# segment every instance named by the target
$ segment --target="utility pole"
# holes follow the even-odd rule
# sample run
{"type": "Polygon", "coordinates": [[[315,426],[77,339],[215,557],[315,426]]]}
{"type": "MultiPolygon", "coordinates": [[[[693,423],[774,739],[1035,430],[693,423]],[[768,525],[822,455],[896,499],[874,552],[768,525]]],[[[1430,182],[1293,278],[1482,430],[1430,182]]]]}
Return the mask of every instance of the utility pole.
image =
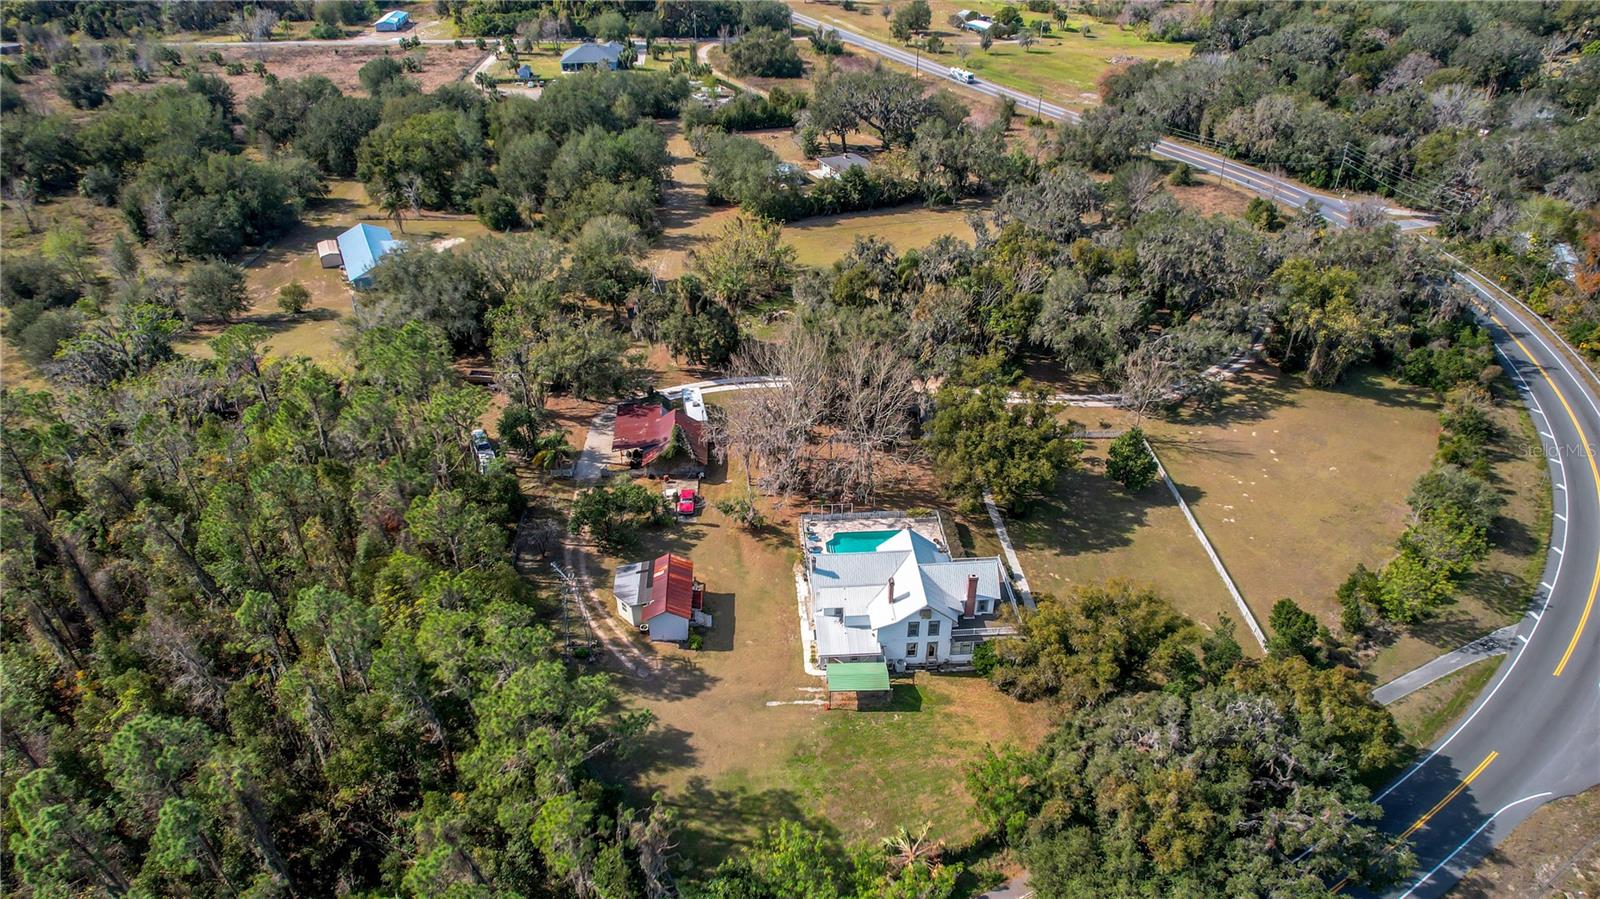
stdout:
{"type": "Polygon", "coordinates": [[[563,580],[567,588],[567,600],[562,603],[562,630],[565,654],[570,657],[572,641],[570,623],[570,604],[579,600],[577,589],[577,583],[573,577],[557,563],[552,562],[551,567],[563,580]]]}
{"type": "MultiPolygon", "coordinates": [[[[1336,176],[1334,184],[1334,189],[1340,189],[1342,174],[1348,154],[1349,145],[1347,141],[1341,148],[1341,161],[1336,176]]],[[[1341,199],[1345,196],[1341,190],[1341,199]]]]}

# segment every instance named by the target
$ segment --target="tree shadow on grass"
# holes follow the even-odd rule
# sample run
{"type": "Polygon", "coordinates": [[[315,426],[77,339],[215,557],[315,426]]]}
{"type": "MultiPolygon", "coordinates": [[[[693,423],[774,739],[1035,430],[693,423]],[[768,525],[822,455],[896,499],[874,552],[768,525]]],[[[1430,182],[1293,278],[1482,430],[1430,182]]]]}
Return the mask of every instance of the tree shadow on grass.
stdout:
{"type": "Polygon", "coordinates": [[[1032,506],[1025,517],[1008,518],[1007,527],[1019,552],[1052,552],[1065,555],[1112,550],[1130,545],[1136,531],[1147,523],[1150,508],[1166,499],[1165,488],[1156,483],[1136,494],[1130,494],[1092,465],[1066,473],[1058,480],[1056,492],[1032,506]]]}
{"type": "Polygon", "coordinates": [[[1293,394],[1303,387],[1295,378],[1270,368],[1251,366],[1237,379],[1223,384],[1216,390],[1193,400],[1165,418],[1171,423],[1189,427],[1224,427],[1263,420],[1280,408],[1296,404],[1293,394]]]}
{"type": "Polygon", "coordinates": [[[710,867],[748,849],[764,830],[784,820],[796,822],[829,842],[838,842],[842,836],[831,822],[810,814],[802,807],[798,793],[785,789],[752,790],[743,788],[715,789],[705,777],[697,776],[690,779],[684,788],[668,798],[666,804],[677,813],[680,853],[691,861],[710,867]]]}
{"type": "Polygon", "coordinates": [[[689,742],[690,732],[674,726],[662,724],[658,722],[633,739],[624,753],[620,754],[621,767],[626,767],[629,776],[642,779],[670,771],[693,767],[697,761],[696,753],[689,742]]]}
{"type": "Polygon", "coordinates": [[[1494,630],[1497,626],[1487,625],[1458,608],[1447,608],[1439,611],[1426,620],[1411,625],[1409,629],[1410,635],[1442,651],[1452,651],[1494,630]]]}

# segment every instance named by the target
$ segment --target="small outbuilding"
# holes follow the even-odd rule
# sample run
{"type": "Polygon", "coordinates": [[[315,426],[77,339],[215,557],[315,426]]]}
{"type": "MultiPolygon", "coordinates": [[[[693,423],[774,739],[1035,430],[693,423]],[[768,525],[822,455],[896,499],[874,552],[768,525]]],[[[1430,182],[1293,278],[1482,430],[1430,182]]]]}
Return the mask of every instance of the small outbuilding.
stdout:
{"type": "Polygon", "coordinates": [[[316,247],[320,265],[324,268],[339,268],[342,264],[342,258],[337,239],[327,239],[318,242],[316,247]]]}
{"type": "Polygon", "coordinates": [[[518,81],[527,82],[534,80],[534,73],[530,65],[522,63],[516,71],[516,77],[518,81]]]}
{"type": "Polygon", "coordinates": [[[374,29],[379,32],[395,32],[403,30],[410,25],[410,16],[408,12],[401,10],[393,10],[381,17],[374,25],[374,29]]]}
{"type": "Polygon", "coordinates": [[[827,666],[827,708],[854,710],[886,708],[892,701],[892,690],[885,661],[833,662],[827,666]]]}

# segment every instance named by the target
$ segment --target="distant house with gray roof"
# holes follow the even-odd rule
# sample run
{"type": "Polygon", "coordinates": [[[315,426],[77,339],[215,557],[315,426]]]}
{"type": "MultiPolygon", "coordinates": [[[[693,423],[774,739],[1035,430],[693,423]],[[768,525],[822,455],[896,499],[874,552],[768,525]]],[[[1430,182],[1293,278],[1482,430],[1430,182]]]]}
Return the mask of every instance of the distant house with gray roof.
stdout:
{"type": "Polygon", "coordinates": [[[586,68],[603,68],[611,70],[619,69],[623,48],[621,44],[609,41],[601,43],[585,42],[570,49],[561,57],[560,66],[563,72],[576,72],[586,68]]]}

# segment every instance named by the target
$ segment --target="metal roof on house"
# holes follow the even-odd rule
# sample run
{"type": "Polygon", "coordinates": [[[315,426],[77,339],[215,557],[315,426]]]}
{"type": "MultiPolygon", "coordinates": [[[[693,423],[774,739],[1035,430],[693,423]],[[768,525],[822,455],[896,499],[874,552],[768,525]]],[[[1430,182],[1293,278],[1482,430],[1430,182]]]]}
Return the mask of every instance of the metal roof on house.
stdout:
{"type": "Polygon", "coordinates": [[[613,430],[613,451],[642,450],[643,460],[646,464],[653,462],[670,443],[674,429],[681,428],[687,441],[690,453],[699,464],[707,464],[708,456],[702,422],[694,420],[684,410],[670,407],[653,400],[618,404],[613,430]]]}
{"type": "MultiPolygon", "coordinates": [[[[810,583],[819,641],[823,643],[825,609],[841,609],[844,618],[867,618],[866,624],[839,622],[842,630],[876,631],[926,609],[955,620],[962,617],[968,581],[975,576],[976,597],[990,599],[997,605],[1002,596],[999,562],[996,557],[952,559],[925,537],[910,529],[902,529],[869,553],[818,553],[812,557],[810,583]],[[895,595],[888,595],[892,583],[895,595]]],[[[838,642],[850,642],[841,635],[838,642]]]]}
{"type": "Polygon", "coordinates": [[[851,168],[865,168],[870,166],[868,160],[856,153],[846,153],[841,155],[821,157],[817,160],[820,166],[835,172],[841,172],[851,168]]]}
{"type": "Polygon", "coordinates": [[[394,10],[387,13],[378,20],[376,24],[401,24],[409,20],[409,13],[402,10],[394,10]]]}
{"type": "Polygon", "coordinates": [[[616,63],[620,58],[622,46],[614,42],[595,43],[587,42],[577,45],[565,52],[560,60],[563,65],[577,65],[611,63],[616,63]]]}
{"type": "Polygon", "coordinates": [[[362,222],[339,235],[337,242],[348,281],[355,282],[363,278],[378,264],[382,257],[400,246],[400,242],[394,240],[387,229],[362,222]]]}
{"type": "Polygon", "coordinates": [[[613,593],[621,603],[630,606],[644,605],[649,599],[649,591],[651,568],[651,562],[641,561],[620,566],[615,573],[613,593]]]}
{"type": "Polygon", "coordinates": [[[670,614],[687,620],[693,617],[693,563],[689,559],[669,553],[659,557],[653,562],[649,586],[650,601],[641,614],[641,621],[647,622],[661,614],[670,614]]]}
{"type": "Polygon", "coordinates": [[[827,687],[829,691],[889,691],[891,687],[886,664],[881,661],[874,662],[835,662],[827,667],[827,687]]]}

